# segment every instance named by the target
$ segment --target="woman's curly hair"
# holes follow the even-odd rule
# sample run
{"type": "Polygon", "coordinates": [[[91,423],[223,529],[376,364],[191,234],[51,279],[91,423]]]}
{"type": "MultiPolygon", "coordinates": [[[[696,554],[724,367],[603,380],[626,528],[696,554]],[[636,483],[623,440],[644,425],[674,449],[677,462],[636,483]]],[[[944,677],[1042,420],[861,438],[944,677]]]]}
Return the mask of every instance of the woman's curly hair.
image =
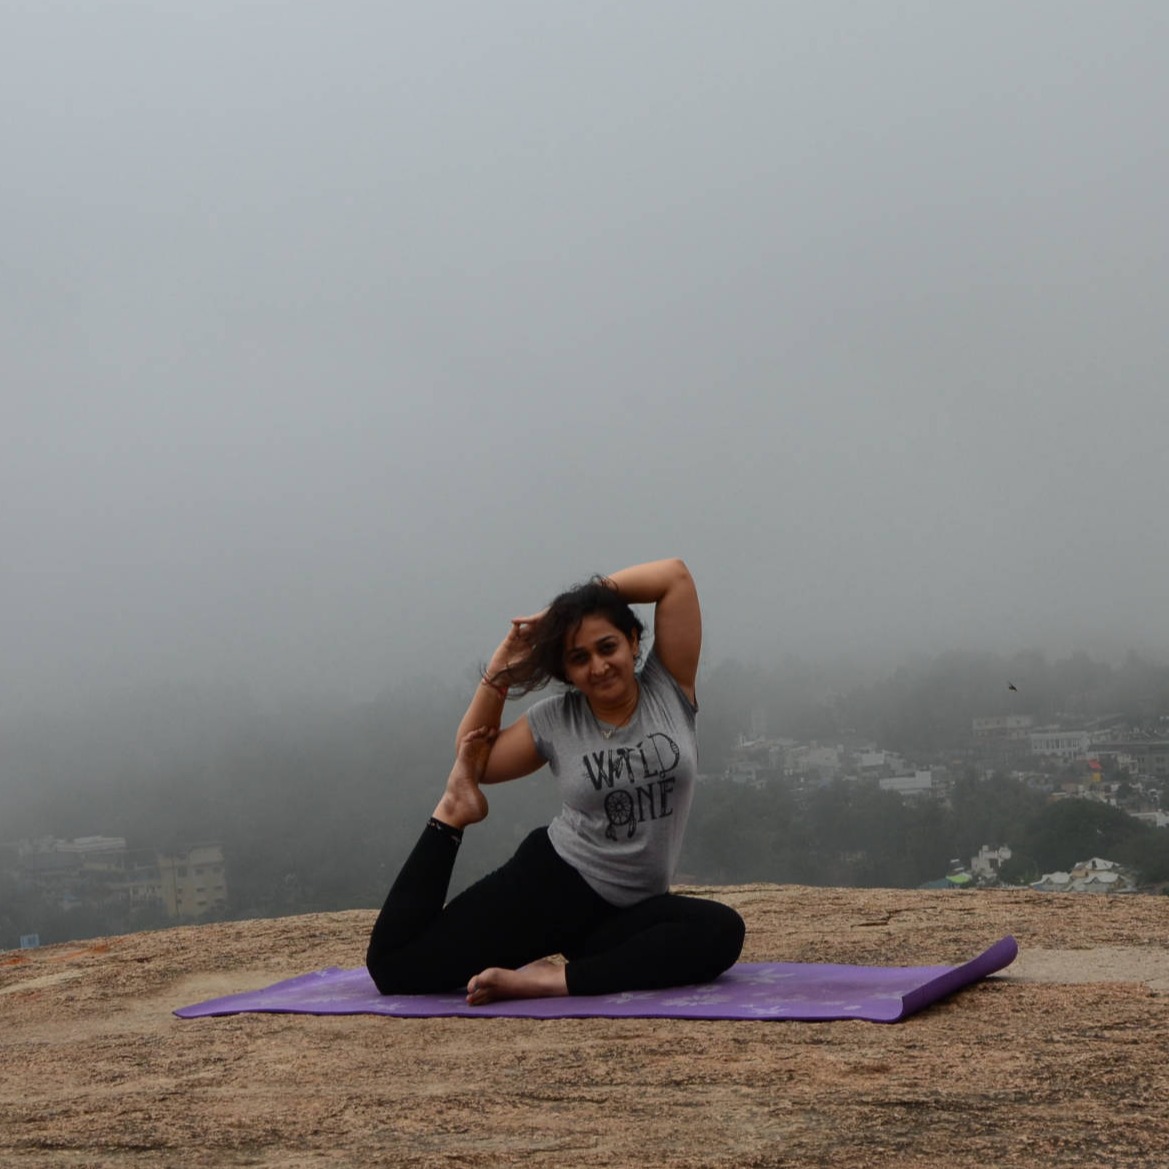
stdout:
{"type": "Polygon", "coordinates": [[[550,604],[533,631],[527,656],[486,680],[493,684],[507,686],[520,696],[541,689],[553,680],[563,683],[568,681],[564,666],[566,639],[577,630],[585,617],[599,615],[605,617],[629,639],[641,639],[645,626],[607,578],[597,576],[560,594],[550,604]]]}

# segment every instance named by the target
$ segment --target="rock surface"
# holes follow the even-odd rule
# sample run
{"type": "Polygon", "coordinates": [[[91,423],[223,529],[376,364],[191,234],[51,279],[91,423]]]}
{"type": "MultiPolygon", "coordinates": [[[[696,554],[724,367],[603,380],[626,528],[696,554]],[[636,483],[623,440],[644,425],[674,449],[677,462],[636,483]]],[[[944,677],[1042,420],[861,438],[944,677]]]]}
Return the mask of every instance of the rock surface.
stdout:
{"type": "Polygon", "coordinates": [[[173,1008],[326,966],[358,966],[374,914],[360,911],[190,927],[0,955],[0,1165],[25,1167],[108,1166],[410,1166],[719,1166],[947,1167],[1159,1166],[1169,1164],[1169,897],[742,887],[706,891],[737,907],[749,923],[744,959],[912,965],[962,962],[1006,933],[1018,938],[1021,956],[1008,970],[901,1024],[756,1022],[427,1020],[259,1015],[180,1021],[173,1008]]]}

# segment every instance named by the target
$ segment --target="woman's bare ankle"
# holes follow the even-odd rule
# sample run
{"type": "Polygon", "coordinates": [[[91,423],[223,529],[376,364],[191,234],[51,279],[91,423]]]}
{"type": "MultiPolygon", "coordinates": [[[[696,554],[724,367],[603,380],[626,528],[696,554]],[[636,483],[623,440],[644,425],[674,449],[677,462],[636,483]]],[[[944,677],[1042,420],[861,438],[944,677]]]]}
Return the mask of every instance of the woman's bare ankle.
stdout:
{"type": "Polygon", "coordinates": [[[460,741],[456,757],[447,781],[446,788],[433,813],[433,818],[451,827],[460,830],[485,818],[488,813],[487,801],[479,786],[497,732],[494,728],[480,727],[466,734],[460,741]]]}

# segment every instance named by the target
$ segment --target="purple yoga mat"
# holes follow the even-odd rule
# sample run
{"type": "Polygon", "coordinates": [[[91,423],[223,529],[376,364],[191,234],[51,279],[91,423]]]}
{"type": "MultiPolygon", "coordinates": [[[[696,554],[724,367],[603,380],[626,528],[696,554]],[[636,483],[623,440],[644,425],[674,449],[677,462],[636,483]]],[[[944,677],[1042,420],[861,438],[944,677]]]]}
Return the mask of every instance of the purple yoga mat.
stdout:
{"type": "Polygon", "coordinates": [[[1019,952],[1015,938],[1007,936],[961,966],[883,967],[788,963],[740,963],[711,983],[653,991],[634,991],[608,995],[515,1000],[470,1008],[461,993],[381,996],[365,970],[332,968],[295,977],[264,989],[226,996],[174,1011],[177,1016],[187,1018],[254,1012],[330,1015],[370,1013],[401,1017],[618,1018],[667,1018],[720,1020],[773,1019],[816,1021],[852,1019],[894,1023],[1009,965],[1019,952]]]}

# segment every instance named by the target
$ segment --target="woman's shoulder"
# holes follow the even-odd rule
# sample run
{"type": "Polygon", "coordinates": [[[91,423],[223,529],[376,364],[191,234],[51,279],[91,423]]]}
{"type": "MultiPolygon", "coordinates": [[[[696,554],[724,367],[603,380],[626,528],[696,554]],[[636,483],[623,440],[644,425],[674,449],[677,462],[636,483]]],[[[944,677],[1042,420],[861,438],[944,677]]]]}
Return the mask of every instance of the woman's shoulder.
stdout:
{"type": "Polygon", "coordinates": [[[642,687],[651,693],[679,701],[692,719],[698,708],[696,702],[692,702],[676,679],[668,670],[651,647],[639,675],[642,687]]]}
{"type": "Polygon", "coordinates": [[[534,736],[538,739],[559,729],[576,725],[580,719],[580,707],[584,700],[582,695],[577,691],[569,689],[546,697],[534,703],[525,713],[534,736]]]}

